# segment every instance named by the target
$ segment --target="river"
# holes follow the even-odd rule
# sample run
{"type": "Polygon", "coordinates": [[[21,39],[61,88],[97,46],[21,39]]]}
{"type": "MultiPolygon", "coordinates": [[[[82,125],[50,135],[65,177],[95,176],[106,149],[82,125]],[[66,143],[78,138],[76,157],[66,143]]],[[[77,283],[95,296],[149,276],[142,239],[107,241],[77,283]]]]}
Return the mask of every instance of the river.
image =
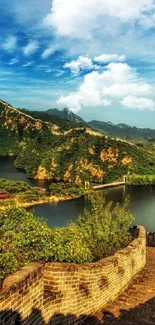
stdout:
{"type": "MultiPolygon", "coordinates": [[[[143,225],[149,231],[155,231],[155,186],[132,186],[128,187],[123,186],[119,187],[106,190],[99,190],[100,195],[106,196],[106,200],[107,202],[111,201],[123,203],[125,199],[128,195],[130,196],[129,211],[134,215],[135,219],[134,224],[139,224],[143,225]]],[[[46,219],[50,227],[62,226],[66,226],[69,221],[76,221],[77,217],[83,212],[85,207],[89,206],[89,197],[85,196],[76,200],[59,202],[57,203],[51,203],[35,206],[34,207],[35,214],[46,219]]],[[[1,157],[0,160],[0,178],[8,178],[6,179],[25,181],[33,186],[41,186],[47,188],[49,183],[45,181],[39,181],[31,180],[27,179],[25,173],[20,171],[15,168],[13,164],[14,160],[13,158],[6,158],[1,157]]]]}

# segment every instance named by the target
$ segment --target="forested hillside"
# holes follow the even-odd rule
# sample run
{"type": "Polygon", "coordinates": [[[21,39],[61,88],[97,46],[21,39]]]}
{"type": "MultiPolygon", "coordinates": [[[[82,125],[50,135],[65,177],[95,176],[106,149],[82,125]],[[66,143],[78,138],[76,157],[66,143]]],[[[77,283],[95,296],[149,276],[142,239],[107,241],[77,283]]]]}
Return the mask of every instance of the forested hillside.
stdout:
{"type": "Polygon", "coordinates": [[[73,119],[71,119],[67,118],[67,115],[63,117],[63,115],[59,114],[54,114],[54,112],[58,111],[60,114],[60,111],[55,109],[47,111],[37,111],[22,109],[19,110],[24,113],[29,115],[35,119],[39,119],[45,122],[50,122],[56,124],[58,127],[59,125],[60,130],[69,130],[70,128],[74,128],[88,126],[82,119],[77,122],[73,119]],[[52,110],[52,114],[51,112],[52,110]]]}
{"type": "Polygon", "coordinates": [[[44,123],[41,120],[32,118],[32,117],[24,113],[22,113],[8,104],[1,100],[0,101],[0,155],[18,155],[24,147],[26,143],[32,142],[30,141],[39,135],[40,131],[47,132],[51,133],[51,130],[58,128],[54,124],[44,123]]]}
{"type": "Polygon", "coordinates": [[[51,179],[59,181],[74,182],[79,184],[89,180],[93,182],[109,182],[120,178],[129,171],[141,174],[151,174],[155,173],[155,155],[153,151],[149,151],[143,148],[139,148],[131,143],[106,137],[91,130],[79,127],[68,131],[64,131],[54,124],[35,119],[13,108],[9,105],[1,101],[0,112],[0,155],[6,155],[10,154],[17,155],[15,162],[15,166],[25,170],[28,177],[43,179],[51,179]]]}

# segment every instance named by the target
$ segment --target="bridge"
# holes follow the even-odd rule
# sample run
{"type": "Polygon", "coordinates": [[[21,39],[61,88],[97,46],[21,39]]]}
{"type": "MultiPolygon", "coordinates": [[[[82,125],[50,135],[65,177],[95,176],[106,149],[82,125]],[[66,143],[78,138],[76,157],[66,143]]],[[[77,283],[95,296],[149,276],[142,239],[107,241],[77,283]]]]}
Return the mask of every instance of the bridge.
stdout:
{"type": "Polygon", "coordinates": [[[93,186],[93,189],[96,190],[109,188],[122,186],[126,184],[126,182],[122,181],[124,182],[115,182],[106,184],[102,184],[93,186]]]}
{"type": "MultiPolygon", "coordinates": [[[[123,177],[123,181],[119,181],[110,183],[104,184],[93,185],[92,188],[92,189],[97,190],[109,188],[117,187],[125,185],[127,181],[128,177],[129,176],[125,175],[123,177]]],[[[85,183],[85,189],[88,190],[90,189],[90,183],[91,182],[87,181],[85,183]]]]}

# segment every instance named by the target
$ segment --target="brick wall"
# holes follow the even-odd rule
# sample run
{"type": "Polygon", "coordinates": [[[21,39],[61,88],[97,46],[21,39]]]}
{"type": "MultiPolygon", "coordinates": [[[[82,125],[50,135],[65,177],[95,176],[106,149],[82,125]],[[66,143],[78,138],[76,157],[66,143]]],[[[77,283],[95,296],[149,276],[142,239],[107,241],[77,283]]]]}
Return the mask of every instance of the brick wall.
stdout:
{"type": "Polygon", "coordinates": [[[132,279],[144,266],[146,262],[146,235],[143,227],[139,227],[139,234],[137,239],[133,240],[127,248],[120,250],[113,256],[102,260],[96,263],[90,263],[82,265],[63,263],[49,263],[45,265],[34,263],[24,267],[18,272],[6,278],[3,284],[3,289],[0,293],[0,325],[46,325],[44,324],[66,325],[77,324],[76,320],[79,320],[78,324],[82,324],[82,320],[79,315],[87,315],[94,312],[101,307],[104,307],[109,301],[113,300],[122,292],[132,279]]]}

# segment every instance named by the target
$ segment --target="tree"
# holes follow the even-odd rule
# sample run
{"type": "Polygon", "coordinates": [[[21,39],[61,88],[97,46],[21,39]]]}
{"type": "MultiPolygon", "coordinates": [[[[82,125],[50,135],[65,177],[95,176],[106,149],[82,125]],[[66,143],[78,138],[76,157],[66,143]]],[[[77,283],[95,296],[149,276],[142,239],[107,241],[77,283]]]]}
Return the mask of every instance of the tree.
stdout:
{"type": "Polygon", "coordinates": [[[81,234],[85,241],[93,256],[93,260],[96,261],[109,255],[114,253],[118,248],[127,246],[131,239],[129,228],[133,220],[133,216],[128,212],[127,208],[128,202],[126,201],[122,207],[119,203],[115,205],[111,202],[106,205],[105,199],[100,194],[96,193],[91,196],[91,202],[90,209],[85,209],[84,214],[78,218],[78,227],[80,228],[81,234]]]}

